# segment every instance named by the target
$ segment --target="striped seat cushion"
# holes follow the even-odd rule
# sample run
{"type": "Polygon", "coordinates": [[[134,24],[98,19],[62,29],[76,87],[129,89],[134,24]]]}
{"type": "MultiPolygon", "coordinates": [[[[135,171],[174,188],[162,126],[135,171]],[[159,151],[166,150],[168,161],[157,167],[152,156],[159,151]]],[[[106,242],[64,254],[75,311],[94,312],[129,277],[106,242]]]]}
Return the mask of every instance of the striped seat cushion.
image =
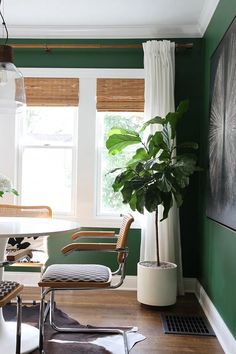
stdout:
{"type": "Polygon", "coordinates": [[[44,274],[43,273],[42,282],[83,282],[106,283],[111,280],[111,270],[107,267],[102,265],[84,264],[56,264],[48,267],[44,274]]]}
{"type": "Polygon", "coordinates": [[[12,281],[0,281],[0,300],[4,299],[4,297],[5,297],[9,294],[15,289],[19,286],[19,283],[12,281]]]}

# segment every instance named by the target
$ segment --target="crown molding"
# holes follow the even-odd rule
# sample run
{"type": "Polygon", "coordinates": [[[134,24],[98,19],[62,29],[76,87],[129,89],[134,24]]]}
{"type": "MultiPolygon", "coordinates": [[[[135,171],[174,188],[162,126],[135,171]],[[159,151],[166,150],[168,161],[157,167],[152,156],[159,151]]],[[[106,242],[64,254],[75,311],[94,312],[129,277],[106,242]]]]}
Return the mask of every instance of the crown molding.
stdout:
{"type": "Polygon", "coordinates": [[[201,35],[201,37],[203,37],[208,26],[215,11],[218,4],[220,0],[205,0],[205,2],[201,13],[199,19],[199,32],[201,35]]]}
{"type": "Polygon", "coordinates": [[[28,38],[34,39],[38,38],[59,39],[107,39],[152,38],[197,38],[201,37],[198,26],[175,25],[171,26],[149,26],[141,25],[139,26],[9,26],[9,38],[28,38]]]}

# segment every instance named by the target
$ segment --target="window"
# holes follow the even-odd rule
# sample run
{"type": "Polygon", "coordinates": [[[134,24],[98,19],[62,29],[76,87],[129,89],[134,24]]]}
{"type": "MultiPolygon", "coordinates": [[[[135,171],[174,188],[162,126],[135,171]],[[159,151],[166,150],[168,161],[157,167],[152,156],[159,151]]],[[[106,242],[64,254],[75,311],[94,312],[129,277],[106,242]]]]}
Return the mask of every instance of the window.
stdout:
{"type": "Polygon", "coordinates": [[[65,79],[33,78],[25,79],[27,105],[26,114],[22,121],[20,134],[21,138],[20,150],[21,174],[20,192],[21,204],[50,205],[56,214],[72,215],[74,208],[73,194],[75,177],[76,157],[76,125],[78,117],[78,80],[65,79]]]}
{"type": "Polygon", "coordinates": [[[71,214],[73,209],[72,197],[74,168],[73,163],[75,160],[75,129],[78,112],[77,108],[73,107],[28,107],[22,126],[22,144],[21,149],[22,153],[21,157],[22,161],[21,200],[21,204],[27,204],[50,205],[55,213],[71,214]]]}
{"type": "Polygon", "coordinates": [[[143,70],[114,69],[26,69],[22,70],[25,80],[27,103],[27,113],[23,120],[18,121],[17,134],[17,144],[18,148],[17,161],[17,188],[20,194],[15,202],[25,204],[47,204],[51,206],[55,217],[56,215],[72,219],[77,217],[83,226],[109,226],[119,225],[119,214],[125,210],[121,199],[114,195],[111,187],[113,176],[105,174],[115,164],[120,165],[121,160],[130,158],[128,152],[122,157],[108,157],[105,145],[107,132],[113,125],[121,125],[138,129],[143,119],[144,92],[143,70]]]}
{"type": "Polygon", "coordinates": [[[135,151],[135,147],[131,147],[127,149],[121,154],[113,156],[108,155],[105,145],[109,130],[115,126],[137,130],[141,127],[144,117],[143,113],[144,109],[144,79],[97,79],[97,119],[99,131],[97,135],[102,138],[98,142],[98,155],[97,174],[98,178],[97,189],[97,215],[118,215],[125,212],[130,211],[129,206],[123,204],[120,193],[115,195],[112,186],[115,177],[115,173],[109,174],[109,171],[117,167],[122,167],[130,159],[131,153],[135,151]]]}

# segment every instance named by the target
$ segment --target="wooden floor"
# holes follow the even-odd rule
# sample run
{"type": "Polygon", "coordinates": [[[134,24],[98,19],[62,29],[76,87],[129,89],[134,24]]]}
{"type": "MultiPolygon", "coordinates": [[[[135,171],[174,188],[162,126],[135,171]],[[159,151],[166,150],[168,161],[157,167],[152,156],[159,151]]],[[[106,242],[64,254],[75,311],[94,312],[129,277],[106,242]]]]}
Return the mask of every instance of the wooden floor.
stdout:
{"type": "MultiPolygon", "coordinates": [[[[62,295],[59,294],[56,300],[58,307],[75,319],[84,324],[101,325],[126,325],[137,326],[139,330],[146,338],[144,341],[137,343],[131,351],[131,353],[140,354],[149,354],[153,353],[160,354],[183,354],[187,353],[212,354],[222,354],[224,353],[216,337],[212,337],[164,334],[160,314],[161,311],[175,312],[181,314],[202,314],[201,309],[194,295],[188,294],[179,298],[176,305],[166,308],[155,308],[139,304],[136,299],[136,292],[130,291],[112,290],[114,291],[87,292],[89,291],[77,292],[68,291],[62,295]]],[[[25,288],[23,296],[23,300],[39,299],[39,293],[37,288],[25,288]]]]}

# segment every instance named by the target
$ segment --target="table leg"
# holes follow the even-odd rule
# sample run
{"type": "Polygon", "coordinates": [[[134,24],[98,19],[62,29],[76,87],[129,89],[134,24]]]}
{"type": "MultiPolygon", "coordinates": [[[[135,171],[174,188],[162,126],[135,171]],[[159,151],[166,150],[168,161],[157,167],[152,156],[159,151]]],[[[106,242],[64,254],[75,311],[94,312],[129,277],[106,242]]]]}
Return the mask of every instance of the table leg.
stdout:
{"type": "MultiPolygon", "coordinates": [[[[5,322],[1,313],[0,316],[1,317],[0,324],[0,347],[1,353],[11,354],[15,354],[16,342],[16,322],[5,322]]],[[[21,343],[21,354],[25,354],[29,353],[38,348],[38,341],[39,333],[38,329],[32,326],[26,324],[22,324],[21,343]]]]}
{"type": "MultiPolygon", "coordinates": [[[[16,342],[16,322],[6,322],[3,317],[2,313],[2,309],[0,307],[0,353],[9,354],[15,354],[16,342]]],[[[25,354],[29,353],[38,348],[39,334],[39,330],[31,325],[22,324],[21,335],[21,354],[25,354]]],[[[0,260],[3,260],[5,256],[5,252],[7,241],[8,239],[0,238],[0,260]]],[[[0,280],[4,279],[3,278],[3,268],[0,268],[0,280]]]]}

